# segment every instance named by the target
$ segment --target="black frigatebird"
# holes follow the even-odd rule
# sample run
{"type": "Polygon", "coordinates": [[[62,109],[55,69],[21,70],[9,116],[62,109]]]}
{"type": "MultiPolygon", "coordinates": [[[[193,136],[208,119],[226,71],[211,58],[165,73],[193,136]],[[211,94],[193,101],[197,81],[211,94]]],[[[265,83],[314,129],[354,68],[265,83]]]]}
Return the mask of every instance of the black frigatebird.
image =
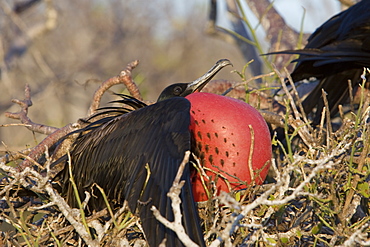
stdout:
{"type": "Polygon", "coordinates": [[[302,102],[304,110],[307,114],[311,113],[316,106],[317,110],[313,120],[313,124],[319,124],[324,103],[321,97],[323,88],[326,92],[331,115],[334,116],[338,111],[338,105],[346,102],[349,98],[349,80],[352,87],[356,89],[361,81],[360,77],[363,72],[363,67],[370,67],[370,0],[363,0],[344,11],[332,17],[322,25],[308,38],[308,42],[304,48],[299,50],[291,50],[269,53],[270,54],[300,54],[298,58],[292,61],[297,63],[291,75],[294,82],[312,77],[316,77],[320,82],[306,98],[302,102]]]}
{"type": "MultiPolygon", "coordinates": [[[[131,211],[140,217],[145,235],[150,246],[158,246],[166,238],[166,246],[182,246],[181,241],[173,231],[167,228],[154,217],[151,209],[153,205],[171,222],[174,218],[170,199],[167,195],[186,151],[191,149],[191,134],[189,129],[190,119],[190,102],[184,97],[203,88],[217,72],[226,66],[231,64],[229,60],[225,59],[218,61],[208,72],[198,79],[190,83],[179,83],[169,86],[160,94],[157,103],[148,106],[144,103],[126,95],[121,95],[122,99],[117,102],[132,106],[135,110],[131,111],[124,107],[111,107],[103,108],[96,116],[110,115],[96,120],[92,120],[88,126],[78,131],[79,136],[74,143],[71,150],[72,175],[78,189],[80,198],[84,198],[84,191],[90,191],[92,196],[88,204],[89,210],[99,210],[106,206],[100,192],[93,186],[96,184],[103,188],[108,198],[114,203],[122,203],[126,200],[131,211]]],[[[180,195],[182,201],[181,209],[185,231],[194,242],[201,246],[205,246],[196,205],[193,198],[190,180],[190,169],[188,165],[183,172],[182,178],[185,182],[180,195]]],[[[64,189],[69,204],[74,207],[78,206],[69,177],[68,164],[63,171],[65,184],[64,189]]]]}

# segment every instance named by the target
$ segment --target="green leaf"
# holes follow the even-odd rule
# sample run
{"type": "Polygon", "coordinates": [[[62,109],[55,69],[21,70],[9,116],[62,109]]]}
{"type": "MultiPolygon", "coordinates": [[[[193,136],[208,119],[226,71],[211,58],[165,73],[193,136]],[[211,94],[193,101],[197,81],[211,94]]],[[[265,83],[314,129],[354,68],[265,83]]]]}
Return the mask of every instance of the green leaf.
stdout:
{"type": "Polygon", "coordinates": [[[289,242],[289,239],[285,237],[283,237],[279,240],[281,240],[281,242],[285,244],[289,242]]]}
{"type": "Polygon", "coordinates": [[[358,185],[358,189],[361,194],[367,198],[369,198],[370,196],[370,187],[368,183],[366,182],[362,182],[364,183],[359,183],[358,185]]]}
{"type": "Polygon", "coordinates": [[[312,231],[311,229],[312,234],[318,234],[320,230],[320,227],[317,225],[315,225],[312,229],[312,231]]]}
{"type": "Polygon", "coordinates": [[[269,242],[273,244],[277,244],[277,241],[272,238],[266,238],[269,242]]]}

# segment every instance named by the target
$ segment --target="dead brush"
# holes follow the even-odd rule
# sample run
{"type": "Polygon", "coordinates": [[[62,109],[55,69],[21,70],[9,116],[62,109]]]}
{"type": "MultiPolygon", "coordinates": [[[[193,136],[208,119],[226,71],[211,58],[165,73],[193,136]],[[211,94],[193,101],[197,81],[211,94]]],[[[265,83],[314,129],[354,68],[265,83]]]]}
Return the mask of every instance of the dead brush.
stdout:
{"type": "MultiPolygon", "coordinates": [[[[199,205],[199,212],[203,221],[204,235],[208,246],[219,246],[222,242],[226,246],[293,246],[349,246],[370,244],[369,183],[370,168],[369,153],[370,136],[369,123],[370,110],[369,103],[370,97],[363,92],[361,102],[357,110],[346,115],[343,119],[342,127],[335,131],[331,129],[327,114],[322,114],[321,126],[315,129],[310,126],[306,116],[302,116],[299,112],[300,103],[295,101],[289,92],[285,104],[286,110],[284,129],[285,137],[283,141],[275,140],[276,145],[269,182],[262,185],[252,185],[244,191],[237,191],[216,196],[211,188],[210,193],[214,195],[209,201],[199,205]]],[[[0,159],[0,168],[5,176],[1,181],[0,221],[3,229],[0,238],[0,245],[11,246],[103,246],[123,246],[127,245],[144,246],[145,242],[139,220],[129,212],[125,204],[116,210],[107,203],[108,208],[88,216],[84,215],[84,207],[86,201],[80,203],[80,209],[72,209],[58,192],[58,182],[55,178],[55,172],[50,167],[54,153],[49,155],[49,145],[21,152],[10,152],[0,159]],[[44,161],[41,165],[38,161],[42,155],[44,161]]],[[[155,217],[176,231],[181,232],[181,214],[176,210],[181,202],[178,197],[181,181],[176,181],[169,195],[173,200],[173,206],[177,222],[168,222],[156,212],[155,217]]],[[[275,71],[282,82],[283,78],[275,71]]]]}

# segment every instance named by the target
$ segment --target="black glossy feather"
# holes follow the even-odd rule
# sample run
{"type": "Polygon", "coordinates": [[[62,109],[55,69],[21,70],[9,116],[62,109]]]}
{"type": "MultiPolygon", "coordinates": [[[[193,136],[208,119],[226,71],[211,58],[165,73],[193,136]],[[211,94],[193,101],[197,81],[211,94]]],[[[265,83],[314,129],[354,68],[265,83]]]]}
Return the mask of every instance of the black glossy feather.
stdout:
{"type": "MultiPolygon", "coordinates": [[[[108,107],[109,112],[115,111],[117,115],[104,118],[92,123],[83,130],[81,136],[75,141],[71,154],[73,176],[79,190],[80,197],[84,198],[84,190],[91,191],[94,182],[103,188],[109,199],[114,200],[118,203],[123,203],[127,199],[130,210],[138,213],[145,233],[150,246],[158,246],[165,237],[167,241],[167,246],[182,246],[181,242],[173,231],[167,228],[156,220],[150,208],[154,205],[163,215],[172,222],[173,216],[171,201],[167,196],[185,152],[190,149],[190,133],[189,129],[190,117],[190,103],[186,98],[175,97],[149,106],[138,105],[137,110],[121,115],[113,109],[108,107]],[[147,174],[146,164],[148,164],[151,175],[146,185],[147,174]]],[[[187,166],[181,178],[186,182],[181,192],[183,221],[187,234],[199,245],[204,246],[204,242],[197,209],[192,196],[189,167],[187,166]]],[[[93,194],[98,197],[92,197],[89,203],[89,207],[96,210],[106,207],[103,199],[95,187],[93,194]]],[[[71,185],[68,181],[68,173],[65,169],[65,182],[68,202],[73,206],[77,206],[71,185]]],[[[124,98],[121,102],[126,102],[124,98]]]]}
{"type": "Polygon", "coordinates": [[[294,82],[313,77],[315,77],[321,81],[317,86],[308,96],[303,102],[303,106],[307,114],[317,107],[314,123],[318,123],[320,119],[323,105],[321,88],[327,92],[327,97],[332,117],[338,112],[337,106],[348,101],[349,95],[348,79],[350,80],[353,88],[357,88],[360,81],[359,77],[363,71],[363,67],[370,67],[370,0],[363,0],[346,10],[332,17],[322,25],[308,38],[308,42],[304,49],[282,51],[269,54],[297,54],[301,56],[292,61],[297,63],[291,75],[294,82]]]}

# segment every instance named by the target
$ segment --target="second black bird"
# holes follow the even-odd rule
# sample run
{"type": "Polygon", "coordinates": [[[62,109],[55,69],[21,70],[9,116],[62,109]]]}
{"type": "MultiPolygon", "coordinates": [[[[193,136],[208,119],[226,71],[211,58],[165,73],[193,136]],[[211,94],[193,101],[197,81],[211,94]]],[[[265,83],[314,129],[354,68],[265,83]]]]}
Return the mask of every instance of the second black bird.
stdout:
{"type": "Polygon", "coordinates": [[[314,117],[314,124],[318,124],[320,120],[322,111],[324,104],[321,98],[322,94],[322,88],[326,92],[331,115],[334,116],[338,111],[338,105],[347,102],[349,98],[349,80],[351,85],[355,90],[361,81],[360,77],[363,72],[363,67],[370,67],[370,0],[363,0],[346,10],[332,17],[322,25],[308,38],[308,42],[304,49],[298,50],[289,50],[274,53],[299,54],[299,58],[292,61],[297,63],[291,75],[294,82],[312,77],[316,77],[320,82],[308,96],[304,99],[303,104],[304,110],[308,115],[316,106],[316,113],[314,117]]]}

